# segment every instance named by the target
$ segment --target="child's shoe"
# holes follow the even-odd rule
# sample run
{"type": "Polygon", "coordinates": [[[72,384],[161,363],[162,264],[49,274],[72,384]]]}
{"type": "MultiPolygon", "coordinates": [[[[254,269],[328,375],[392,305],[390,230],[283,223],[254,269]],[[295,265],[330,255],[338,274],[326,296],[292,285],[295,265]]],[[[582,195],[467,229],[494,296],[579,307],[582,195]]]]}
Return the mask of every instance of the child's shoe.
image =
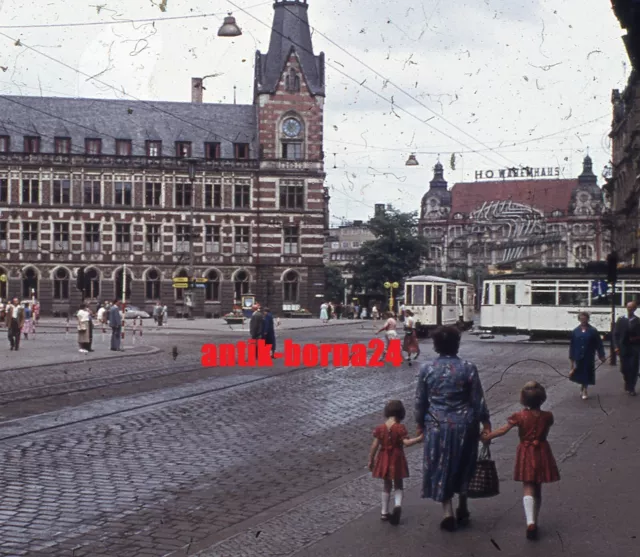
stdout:
{"type": "Polygon", "coordinates": [[[396,506],[394,509],[392,514],[390,515],[389,520],[392,525],[397,525],[399,524],[402,511],[400,506],[396,506]]]}
{"type": "Polygon", "coordinates": [[[381,516],[381,520],[384,521],[389,521],[390,515],[388,514],[382,514],[381,516]]]}
{"type": "Polygon", "coordinates": [[[537,525],[533,524],[532,524],[527,527],[526,536],[528,540],[536,540],[538,536],[538,532],[537,525]]]}

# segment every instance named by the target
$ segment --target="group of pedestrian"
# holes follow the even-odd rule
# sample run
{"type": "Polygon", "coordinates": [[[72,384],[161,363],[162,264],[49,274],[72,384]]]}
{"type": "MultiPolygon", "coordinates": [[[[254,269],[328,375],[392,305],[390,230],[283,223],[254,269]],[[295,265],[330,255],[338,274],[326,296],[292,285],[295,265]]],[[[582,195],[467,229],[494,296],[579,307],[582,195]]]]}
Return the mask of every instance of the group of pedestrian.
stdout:
{"type": "Polygon", "coordinates": [[[492,440],[505,434],[514,427],[518,428],[520,443],[517,450],[514,480],[522,483],[527,539],[537,539],[538,519],[542,501],[542,484],[559,481],[560,477],[547,437],[553,422],[553,415],[540,409],[547,398],[544,388],[536,382],[527,382],[519,395],[523,410],[512,415],[504,427],[493,432],[489,413],[477,367],[472,363],[459,358],[460,332],[456,327],[442,327],[433,334],[434,349],[439,354],[435,360],[424,365],[419,373],[415,405],[416,436],[411,437],[402,422],[405,417],[405,409],[401,401],[389,401],[384,410],[385,422],[374,430],[368,465],[374,477],[383,480],[383,490],[381,496],[381,519],[397,526],[402,512],[403,480],[410,475],[403,448],[424,441],[422,496],[441,503],[443,510],[441,529],[452,532],[468,524],[470,517],[468,502],[469,488],[475,475],[480,443],[488,445],[492,440]],[[458,495],[458,504],[454,514],[453,498],[458,495]],[[391,492],[393,487],[395,491],[392,505],[391,492]]]}
{"type": "MultiPolygon", "coordinates": [[[[266,307],[263,309],[260,304],[256,304],[252,306],[253,313],[251,317],[249,326],[251,339],[257,341],[264,340],[266,344],[270,346],[270,353],[273,358],[276,348],[276,336],[275,329],[276,324],[270,308],[266,307]]],[[[256,351],[257,353],[257,344],[256,351]]]]}
{"type": "Polygon", "coordinates": [[[77,323],[77,339],[80,353],[86,353],[95,351],[92,349],[94,326],[94,319],[98,324],[107,325],[112,329],[110,348],[113,351],[123,351],[121,346],[122,323],[124,318],[120,301],[117,299],[111,303],[99,304],[95,313],[91,310],[89,304],[85,302],[81,303],[76,315],[77,323]]]}
{"type": "Polygon", "coordinates": [[[159,300],[153,310],[153,316],[154,320],[159,327],[166,323],[168,315],[168,308],[165,304],[164,306],[159,300]]]}
{"type": "MultiPolygon", "coordinates": [[[[406,310],[406,317],[404,325],[404,336],[402,344],[402,351],[407,354],[407,363],[411,366],[413,361],[417,360],[420,354],[420,350],[416,332],[414,315],[410,310],[406,310]]],[[[392,341],[398,340],[398,335],[397,331],[398,325],[395,315],[392,312],[388,311],[382,314],[383,319],[386,319],[385,324],[375,333],[378,334],[384,332],[387,341],[386,343],[385,356],[388,352],[392,341]]]]}
{"type": "Polygon", "coordinates": [[[13,298],[13,300],[5,305],[0,299],[0,318],[7,329],[7,334],[10,346],[10,350],[19,350],[21,337],[24,335],[25,340],[29,340],[29,335],[35,335],[36,330],[35,324],[39,317],[39,304],[36,302],[25,302],[21,304],[18,298],[13,298]]]}

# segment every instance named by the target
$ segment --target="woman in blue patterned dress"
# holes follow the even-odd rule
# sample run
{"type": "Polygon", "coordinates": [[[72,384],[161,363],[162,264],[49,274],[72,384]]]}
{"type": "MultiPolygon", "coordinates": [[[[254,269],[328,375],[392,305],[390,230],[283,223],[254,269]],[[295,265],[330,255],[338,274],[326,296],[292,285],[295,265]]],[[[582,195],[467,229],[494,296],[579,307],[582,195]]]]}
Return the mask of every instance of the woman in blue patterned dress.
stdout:
{"type": "Polygon", "coordinates": [[[573,330],[571,340],[569,354],[571,365],[570,381],[581,385],[581,398],[586,401],[588,397],[588,386],[596,384],[596,377],[595,356],[597,355],[603,364],[606,360],[604,346],[598,330],[589,324],[590,314],[584,311],[579,314],[579,319],[580,325],[573,330]]]}
{"type": "Polygon", "coordinates": [[[490,418],[477,368],[474,364],[459,358],[460,332],[456,327],[442,327],[433,334],[434,348],[439,357],[421,368],[416,394],[416,419],[418,435],[425,434],[422,497],[432,499],[443,504],[444,517],[440,528],[453,532],[458,524],[463,525],[468,522],[469,514],[466,495],[469,482],[475,470],[482,425],[485,432],[491,433],[490,418]],[[452,502],[454,494],[459,494],[459,505],[454,518],[452,502]]]}

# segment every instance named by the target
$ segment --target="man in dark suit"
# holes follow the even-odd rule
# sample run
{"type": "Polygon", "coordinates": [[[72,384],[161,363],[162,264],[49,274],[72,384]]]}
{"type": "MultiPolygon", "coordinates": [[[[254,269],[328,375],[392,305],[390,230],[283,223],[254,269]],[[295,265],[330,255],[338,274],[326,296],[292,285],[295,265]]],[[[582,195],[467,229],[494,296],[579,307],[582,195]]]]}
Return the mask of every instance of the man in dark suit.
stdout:
{"type": "Polygon", "coordinates": [[[640,318],[634,314],[637,309],[636,302],[630,302],[627,305],[628,316],[619,318],[616,324],[614,335],[614,340],[616,348],[616,353],[620,355],[621,372],[623,376],[625,385],[625,391],[632,396],[636,396],[636,386],[638,379],[638,375],[640,368],[640,318]]]}
{"type": "Polygon", "coordinates": [[[11,304],[7,305],[6,310],[5,323],[8,330],[8,337],[10,344],[10,350],[19,350],[21,334],[21,330],[25,320],[25,314],[24,309],[20,304],[18,298],[14,298],[11,304]]]}
{"type": "Polygon", "coordinates": [[[120,346],[121,340],[122,322],[122,318],[120,310],[120,301],[116,299],[109,310],[108,319],[109,325],[112,329],[111,346],[111,351],[122,351],[120,346]]]}
{"type": "Polygon", "coordinates": [[[262,331],[263,333],[263,327],[264,315],[261,310],[261,307],[257,304],[253,306],[254,312],[251,317],[249,326],[251,339],[256,341],[256,356],[258,353],[258,349],[257,344],[259,340],[263,338],[262,331]]]}

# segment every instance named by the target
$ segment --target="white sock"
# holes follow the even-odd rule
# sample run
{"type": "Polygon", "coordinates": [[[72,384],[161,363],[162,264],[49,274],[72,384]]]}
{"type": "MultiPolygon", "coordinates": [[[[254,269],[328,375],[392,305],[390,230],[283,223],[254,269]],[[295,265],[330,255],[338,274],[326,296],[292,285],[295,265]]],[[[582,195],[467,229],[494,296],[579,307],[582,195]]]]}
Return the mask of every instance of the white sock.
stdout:
{"type": "Polygon", "coordinates": [[[525,513],[527,524],[528,526],[534,524],[535,524],[534,511],[534,505],[535,507],[534,499],[531,495],[523,497],[523,502],[525,513]]]}
{"type": "Polygon", "coordinates": [[[400,507],[402,506],[403,494],[403,490],[396,490],[394,496],[395,494],[395,505],[396,507],[400,507]]]}
{"type": "Polygon", "coordinates": [[[452,517],[453,515],[453,509],[452,502],[453,501],[449,500],[448,501],[444,501],[442,504],[445,517],[452,517]]]}
{"type": "Polygon", "coordinates": [[[390,513],[389,512],[390,493],[382,492],[381,497],[382,507],[381,514],[385,515],[390,513]]]}

